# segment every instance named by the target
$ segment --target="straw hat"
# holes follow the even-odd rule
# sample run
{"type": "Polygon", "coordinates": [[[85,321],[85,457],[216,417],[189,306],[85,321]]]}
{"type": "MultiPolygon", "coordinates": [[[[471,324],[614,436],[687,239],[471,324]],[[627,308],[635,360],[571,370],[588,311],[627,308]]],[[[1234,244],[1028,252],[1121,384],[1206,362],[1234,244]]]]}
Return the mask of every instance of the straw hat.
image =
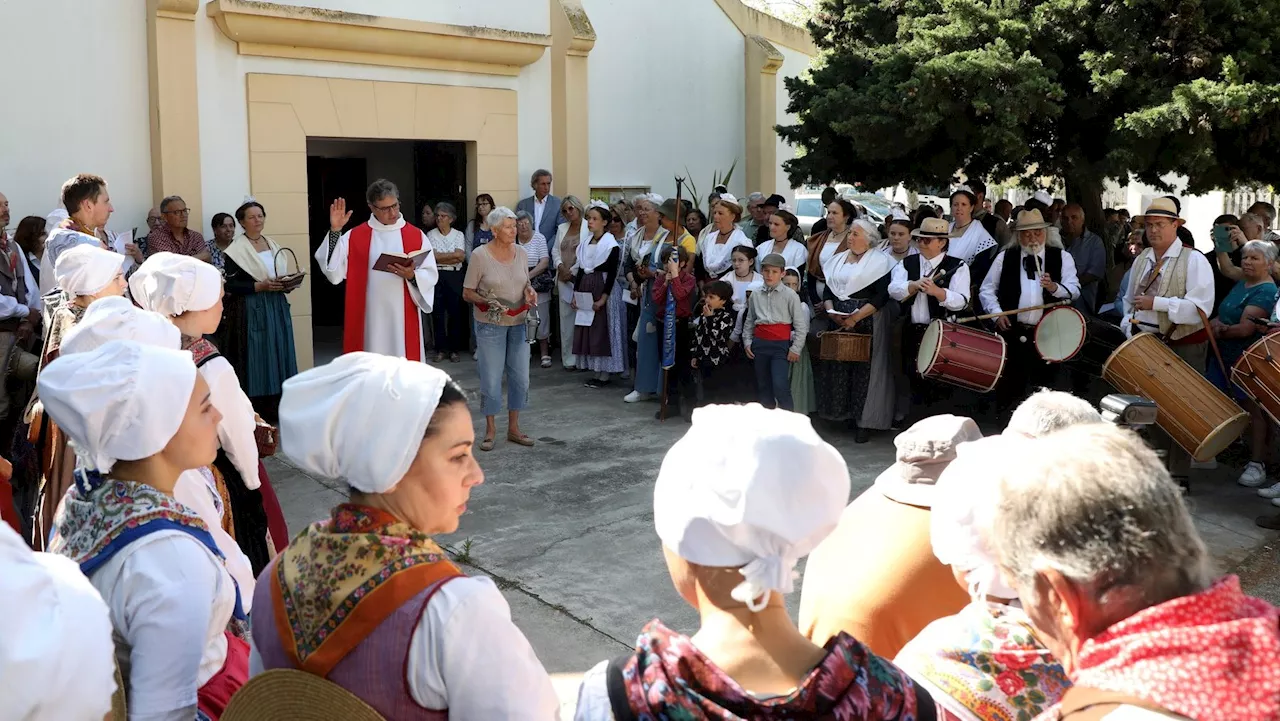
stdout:
{"type": "Polygon", "coordinates": [[[946,238],[950,236],[950,231],[949,224],[945,219],[937,218],[925,218],[921,223],[920,227],[912,231],[911,236],[917,237],[946,238]]]}
{"type": "Polygon", "coordinates": [[[1143,218],[1153,217],[1157,217],[1175,220],[1182,223],[1178,206],[1174,199],[1167,197],[1153,199],[1143,214],[1143,218]]]}
{"type": "Polygon", "coordinates": [[[1017,216],[1016,223],[1013,229],[1014,233],[1029,230],[1043,229],[1049,227],[1049,223],[1044,221],[1042,213],[1038,210],[1024,210],[1017,216]]]}
{"type": "Polygon", "coordinates": [[[283,718],[292,721],[329,721],[333,719],[348,721],[385,721],[384,717],[349,691],[316,675],[293,669],[273,669],[252,678],[234,695],[220,718],[224,721],[276,721],[283,718]]]}

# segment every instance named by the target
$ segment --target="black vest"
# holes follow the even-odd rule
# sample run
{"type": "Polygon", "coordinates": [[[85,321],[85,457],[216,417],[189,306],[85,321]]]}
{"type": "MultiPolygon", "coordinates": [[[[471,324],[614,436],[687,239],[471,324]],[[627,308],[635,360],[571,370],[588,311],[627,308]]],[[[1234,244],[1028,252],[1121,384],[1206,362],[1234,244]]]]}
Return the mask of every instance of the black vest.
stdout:
{"type": "MultiPolygon", "coordinates": [[[[956,270],[963,265],[963,261],[955,256],[946,255],[940,265],[934,269],[935,283],[940,288],[947,289],[956,270]],[[946,272],[938,277],[941,271],[946,272]]],[[[902,261],[903,267],[907,274],[909,282],[920,280],[921,272],[920,255],[914,254],[908,256],[902,261]]],[[[943,319],[952,312],[945,309],[937,299],[926,295],[930,317],[934,319],[943,319]]],[[[903,313],[910,323],[910,308],[915,302],[914,295],[904,303],[903,313]]],[[[958,291],[967,297],[970,289],[964,288],[958,291]]]]}
{"type": "MultiPolygon", "coordinates": [[[[1020,308],[1021,288],[1021,278],[1025,276],[1021,246],[1016,246],[1004,251],[1002,270],[997,290],[997,298],[1003,311],[1014,310],[1020,308]]],[[[1055,283],[1062,283],[1062,249],[1053,247],[1044,247],[1044,270],[1055,283]]],[[[1047,289],[1042,291],[1043,303],[1052,303],[1058,300],[1047,289]]]]}

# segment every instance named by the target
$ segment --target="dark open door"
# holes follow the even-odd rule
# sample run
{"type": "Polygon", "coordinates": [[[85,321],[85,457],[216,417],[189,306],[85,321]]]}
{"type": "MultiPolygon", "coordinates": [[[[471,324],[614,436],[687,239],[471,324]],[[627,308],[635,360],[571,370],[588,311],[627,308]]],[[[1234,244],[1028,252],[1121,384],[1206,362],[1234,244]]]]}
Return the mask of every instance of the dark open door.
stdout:
{"type": "Polygon", "coordinates": [[[310,156],[308,160],[308,184],[309,230],[312,257],[311,270],[313,274],[311,283],[312,321],[318,339],[322,334],[321,327],[342,328],[345,284],[334,286],[324,277],[314,259],[314,253],[325,240],[329,227],[329,210],[332,202],[340,196],[345,199],[352,216],[344,231],[368,220],[370,213],[364,198],[366,187],[366,160],[362,158],[326,158],[310,156]]]}
{"type": "Polygon", "coordinates": [[[460,217],[455,225],[460,229],[464,229],[470,212],[470,205],[466,200],[466,145],[460,142],[420,141],[414,144],[415,200],[414,209],[404,209],[405,217],[415,224],[420,223],[421,209],[426,203],[436,204],[443,201],[454,205],[460,217]]]}

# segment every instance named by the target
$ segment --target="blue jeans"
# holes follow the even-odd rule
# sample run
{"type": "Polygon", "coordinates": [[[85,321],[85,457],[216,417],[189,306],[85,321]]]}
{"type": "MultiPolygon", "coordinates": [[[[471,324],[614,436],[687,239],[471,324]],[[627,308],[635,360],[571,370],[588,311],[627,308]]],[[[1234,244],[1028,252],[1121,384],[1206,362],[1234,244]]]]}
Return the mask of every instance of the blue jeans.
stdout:
{"type": "Polygon", "coordinates": [[[528,401],[530,349],[526,339],[526,326],[523,322],[513,326],[501,326],[485,322],[476,322],[476,340],[482,401],[482,413],[486,416],[496,416],[502,409],[502,390],[504,375],[507,383],[507,411],[519,411],[527,407],[528,401]]]}
{"type": "Polygon", "coordinates": [[[790,341],[774,341],[754,339],[751,348],[754,358],[754,366],[759,402],[767,408],[776,407],[792,411],[794,407],[791,391],[789,375],[790,364],[787,357],[791,345],[790,341]]]}

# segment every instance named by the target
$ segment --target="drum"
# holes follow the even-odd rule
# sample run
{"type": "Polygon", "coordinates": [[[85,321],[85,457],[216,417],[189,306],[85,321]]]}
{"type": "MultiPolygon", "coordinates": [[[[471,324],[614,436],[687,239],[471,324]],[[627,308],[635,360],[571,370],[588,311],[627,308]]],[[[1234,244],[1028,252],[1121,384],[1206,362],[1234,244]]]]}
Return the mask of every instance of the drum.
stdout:
{"type": "Polygon", "coordinates": [[[1241,389],[1269,415],[1273,422],[1280,424],[1280,360],[1275,356],[1280,355],[1280,335],[1264,336],[1248,348],[1236,362],[1232,368],[1230,378],[1232,383],[1241,389]]]}
{"type": "Polygon", "coordinates": [[[1157,424],[1197,461],[1207,461],[1225,449],[1241,435],[1249,423],[1249,415],[1151,333],[1141,333],[1122,344],[1108,359],[1103,368],[1103,378],[1122,393],[1141,395],[1155,402],[1158,409],[1157,424]]]}
{"type": "Polygon", "coordinates": [[[1097,319],[1088,318],[1074,308],[1063,306],[1045,312],[1036,327],[1034,341],[1039,356],[1047,362],[1059,362],[1068,364],[1094,376],[1101,377],[1103,365],[1115,350],[1127,340],[1123,331],[1118,327],[1097,319]]]}
{"type": "Polygon", "coordinates": [[[922,377],[942,381],[984,393],[992,390],[1000,378],[1006,358],[1006,344],[1004,338],[996,334],[940,320],[933,320],[927,328],[921,342],[917,358],[917,370],[922,377]]]}

